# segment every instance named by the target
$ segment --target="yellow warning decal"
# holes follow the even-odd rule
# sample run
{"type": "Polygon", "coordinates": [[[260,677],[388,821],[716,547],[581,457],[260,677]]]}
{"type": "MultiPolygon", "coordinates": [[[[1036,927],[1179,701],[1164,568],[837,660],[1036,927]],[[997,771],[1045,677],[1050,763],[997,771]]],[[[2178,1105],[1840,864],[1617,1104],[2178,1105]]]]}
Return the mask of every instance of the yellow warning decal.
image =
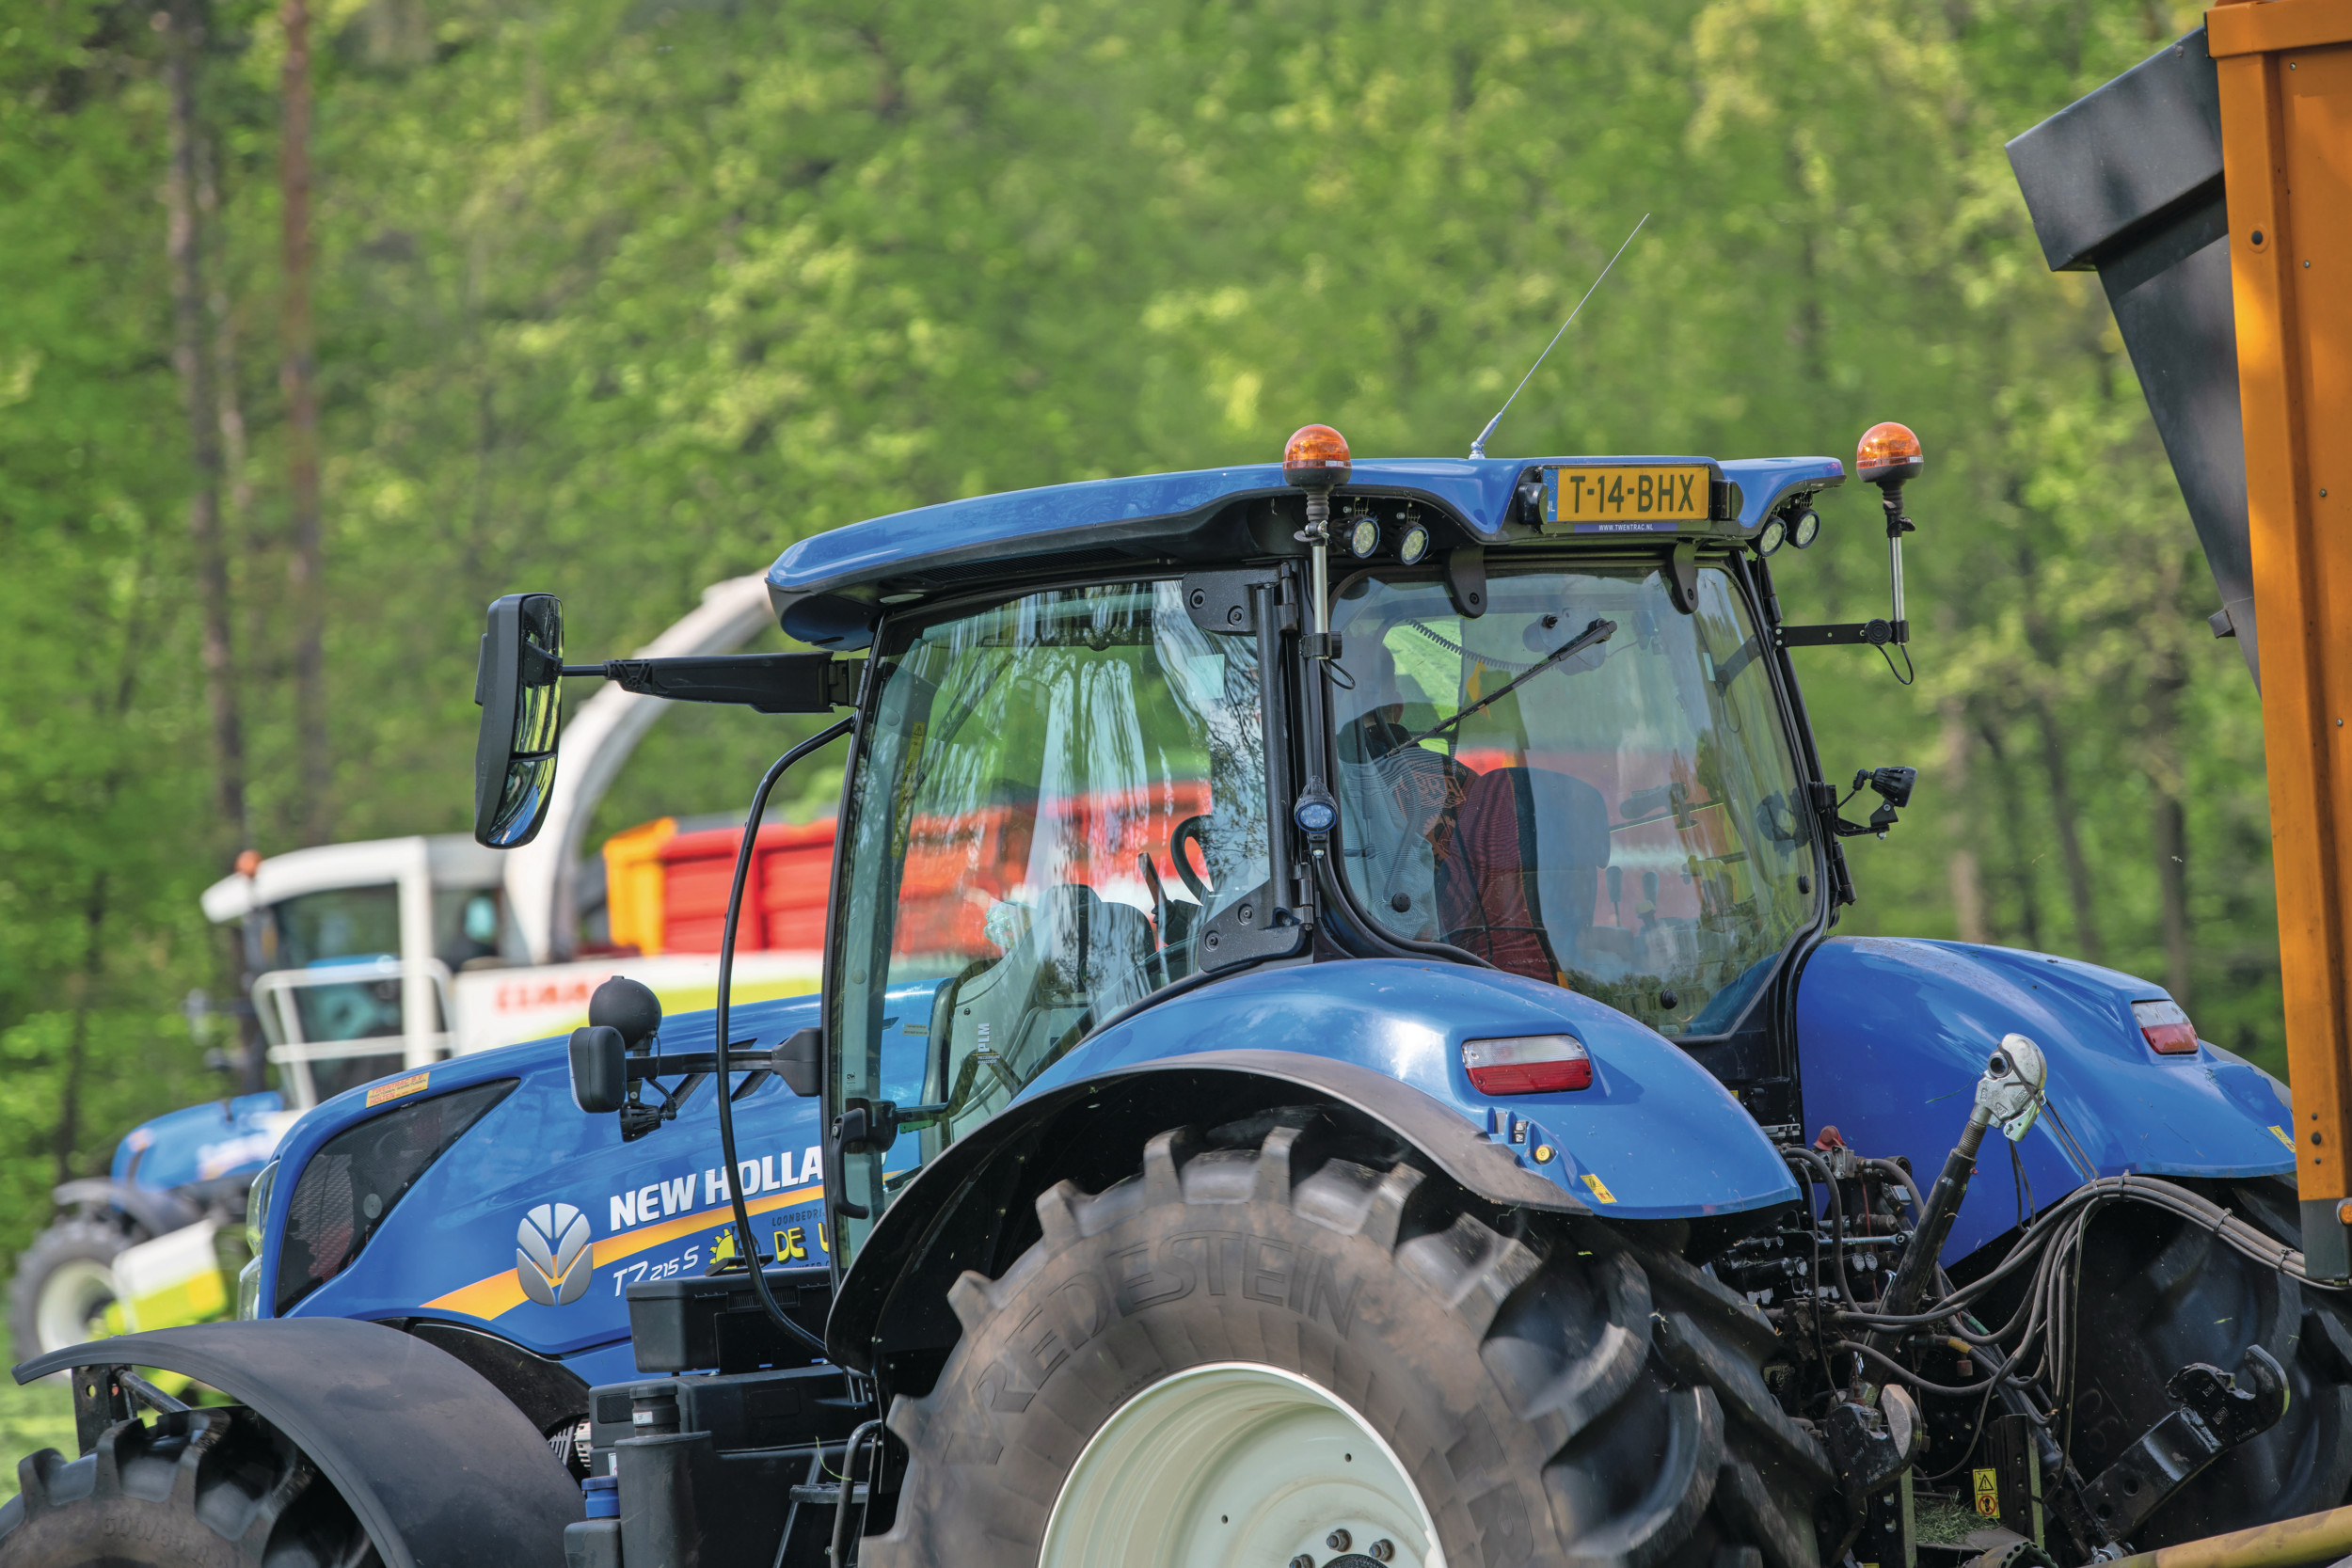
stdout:
{"type": "Polygon", "coordinates": [[[2292,1150],[2295,1147],[2292,1137],[2284,1132],[2280,1126],[2274,1124],[2267,1129],[2292,1150]]]}
{"type": "Polygon", "coordinates": [[[1581,1175],[1581,1179],[1599,1202],[1613,1204],[1616,1200],[1613,1195],[1598,1175],[1587,1172],[1581,1175]]]}
{"type": "Polygon", "coordinates": [[[2000,1512],[1998,1500],[1996,1470],[1988,1467],[1973,1469],[1975,1509],[1980,1515],[1998,1518],[2000,1512]]]}
{"type": "Polygon", "coordinates": [[[370,1089],[365,1096],[365,1106],[373,1107],[422,1090],[428,1085],[429,1072],[420,1072],[370,1089]]]}

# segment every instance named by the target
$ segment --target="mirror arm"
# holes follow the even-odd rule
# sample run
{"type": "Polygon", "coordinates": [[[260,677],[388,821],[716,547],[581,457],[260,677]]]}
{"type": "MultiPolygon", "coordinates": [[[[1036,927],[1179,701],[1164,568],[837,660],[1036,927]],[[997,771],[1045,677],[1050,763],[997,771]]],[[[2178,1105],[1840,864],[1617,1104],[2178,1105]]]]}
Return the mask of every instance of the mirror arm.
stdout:
{"type": "MultiPolygon", "coordinates": [[[[625,1060],[624,1070],[628,1081],[636,1081],[661,1077],[713,1073],[716,1069],[716,1052],[691,1052],[631,1055],[625,1060]]],[[[730,1061],[730,1073],[771,1070],[771,1062],[755,1057],[730,1061]]],[[[755,1037],[730,1042],[730,1053],[750,1048],[756,1043],[755,1037]]]]}
{"type": "Polygon", "coordinates": [[[668,699],[747,705],[764,713],[818,713],[853,705],[859,662],[819,653],[776,654],[614,659],[596,664],[562,666],[563,676],[610,679],[629,691],[668,699]]]}

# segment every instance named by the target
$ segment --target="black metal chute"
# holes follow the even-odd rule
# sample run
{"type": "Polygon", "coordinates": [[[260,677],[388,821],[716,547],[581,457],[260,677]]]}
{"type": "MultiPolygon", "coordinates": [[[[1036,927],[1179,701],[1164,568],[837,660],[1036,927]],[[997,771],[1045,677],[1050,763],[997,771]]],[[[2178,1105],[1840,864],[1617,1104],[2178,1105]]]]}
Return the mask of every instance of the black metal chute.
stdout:
{"type": "Polygon", "coordinates": [[[2245,466],[2221,150],[2217,72],[2201,26],[2007,144],[2009,156],[2051,269],[2098,272],[2210,566],[2223,608],[2213,619],[2217,635],[2236,637],[2249,668],[2259,681],[2245,466]]]}

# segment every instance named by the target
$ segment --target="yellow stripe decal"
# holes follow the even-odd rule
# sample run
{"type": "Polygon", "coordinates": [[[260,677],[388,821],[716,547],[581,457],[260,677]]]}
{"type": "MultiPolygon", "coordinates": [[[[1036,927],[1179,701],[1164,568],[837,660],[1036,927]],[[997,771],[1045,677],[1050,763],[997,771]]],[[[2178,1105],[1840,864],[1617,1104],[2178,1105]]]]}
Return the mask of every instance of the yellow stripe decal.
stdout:
{"type": "MultiPolygon", "coordinates": [[[[733,1220],[732,1203],[688,1214],[683,1214],[611,1236],[593,1243],[591,1268],[601,1267],[675,1240],[733,1220]]],[[[450,1311],[486,1320],[495,1319],[527,1300],[516,1272],[510,1268],[421,1304],[421,1309],[450,1311]]],[[[821,1184],[747,1199],[748,1212],[757,1215],[821,1198],[821,1184]]]]}

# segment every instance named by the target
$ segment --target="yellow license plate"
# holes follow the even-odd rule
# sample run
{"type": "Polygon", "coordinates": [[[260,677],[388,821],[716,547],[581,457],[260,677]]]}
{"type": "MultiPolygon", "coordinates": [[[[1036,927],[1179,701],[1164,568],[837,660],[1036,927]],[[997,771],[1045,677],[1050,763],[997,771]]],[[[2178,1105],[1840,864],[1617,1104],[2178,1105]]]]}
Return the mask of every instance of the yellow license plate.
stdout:
{"type": "Polygon", "coordinates": [[[1710,511],[1710,470],[1703,465],[1593,465],[1545,469],[1545,522],[1591,531],[1669,531],[1679,523],[1708,520],[1710,511]]]}

